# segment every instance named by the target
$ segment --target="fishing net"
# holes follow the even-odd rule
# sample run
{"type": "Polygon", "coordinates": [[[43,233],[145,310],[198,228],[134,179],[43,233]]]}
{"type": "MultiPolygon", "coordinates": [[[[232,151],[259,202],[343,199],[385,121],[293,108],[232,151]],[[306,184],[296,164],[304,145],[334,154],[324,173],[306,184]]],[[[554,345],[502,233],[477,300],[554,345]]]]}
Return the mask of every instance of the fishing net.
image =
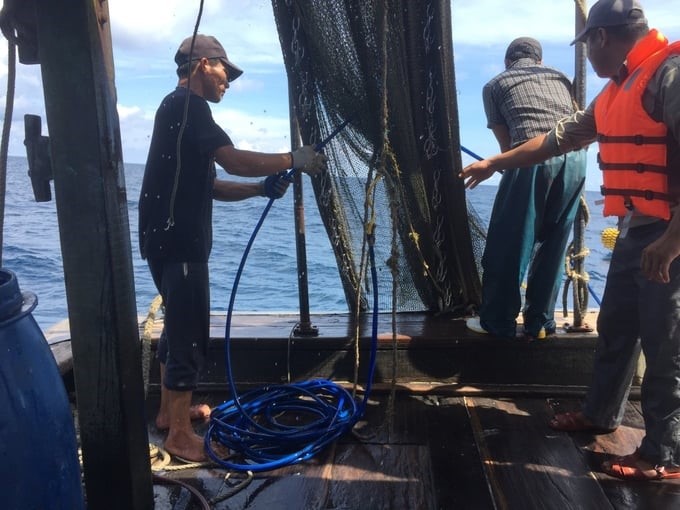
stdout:
{"type": "Polygon", "coordinates": [[[367,274],[367,240],[373,240],[378,272],[379,306],[381,310],[454,312],[462,314],[480,301],[479,263],[484,245],[484,227],[466,202],[463,182],[456,177],[461,167],[449,0],[416,1],[404,0],[272,0],[289,83],[293,134],[305,143],[319,143],[349,118],[349,124],[323,149],[329,160],[329,172],[312,180],[317,204],[333,249],[350,310],[370,309],[372,289],[367,274]]]}

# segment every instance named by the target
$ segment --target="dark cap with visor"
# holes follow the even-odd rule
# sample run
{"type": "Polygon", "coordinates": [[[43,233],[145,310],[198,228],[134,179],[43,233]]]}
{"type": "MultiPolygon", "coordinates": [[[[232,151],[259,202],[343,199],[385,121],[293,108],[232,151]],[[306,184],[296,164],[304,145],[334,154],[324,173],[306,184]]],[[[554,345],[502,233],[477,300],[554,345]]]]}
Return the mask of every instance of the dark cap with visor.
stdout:
{"type": "Polygon", "coordinates": [[[627,25],[638,24],[647,24],[647,20],[645,17],[641,4],[636,0],[598,0],[591,8],[588,15],[585,26],[582,30],[571,43],[572,46],[577,42],[584,42],[589,31],[595,28],[627,25]]]}
{"type": "Polygon", "coordinates": [[[190,36],[183,40],[178,49],[174,59],[178,67],[189,63],[190,55],[192,61],[196,61],[202,58],[209,58],[207,59],[219,58],[228,70],[228,81],[231,82],[238,78],[243,72],[239,67],[230,62],[223,47],[215,37],[201,34],[197,34],[194,38],[190,36]],[[191,47],[192,43],[194,39],[193,52],[191,47]]]}

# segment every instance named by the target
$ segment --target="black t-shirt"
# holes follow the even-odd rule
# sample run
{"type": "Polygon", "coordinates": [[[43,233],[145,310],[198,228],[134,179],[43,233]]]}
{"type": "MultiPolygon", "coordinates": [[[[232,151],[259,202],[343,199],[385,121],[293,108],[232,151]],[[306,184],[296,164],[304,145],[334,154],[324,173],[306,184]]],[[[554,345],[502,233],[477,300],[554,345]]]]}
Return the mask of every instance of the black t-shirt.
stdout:
{"type": "Polygon", "coordinates": [[[139,241],[142,258],[164,259],[169,262],[207,262],[212,247],[212,192],[215,175],[214,150],[225,145],[232,145],[231,139],[214,121],[207,101],[198,95],[190,94],[186,124],[183,131],[180,152],[181,166],[177,173],[177,141],[184,113],[187,88],[179,88],[165,97],[157,111],[139,201],[139,241]],[[172,198],[176,177],[177,183],[173,205],[172,198]]]}

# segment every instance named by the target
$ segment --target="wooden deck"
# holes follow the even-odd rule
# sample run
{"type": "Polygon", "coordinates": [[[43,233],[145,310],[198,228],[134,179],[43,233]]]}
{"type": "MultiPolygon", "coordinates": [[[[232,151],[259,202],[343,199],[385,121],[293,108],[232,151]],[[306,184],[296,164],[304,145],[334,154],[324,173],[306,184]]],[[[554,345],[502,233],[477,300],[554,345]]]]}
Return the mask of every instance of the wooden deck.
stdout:
{"type": "MultiPolygon", "coordinates": [[[[246,479],[246,475],[235,473],[225,480],[226,471],[219,468],[193,469],[161,473],[165,477],[183,482],[195,488],[218,509],[407,509],[540,510],[663,509],[680,508],[680,481],[629,483],[612,478],[600,472],[599,466],[607,456],[630,453],[636,448],[642,435],[642,420],[637,401],[629,404],[624,425],[612,434],[600,435],[555,433],[545,425],[555,409],[576,407],[576,401],[526,397],[518,398],[460,397],[396,393],[395,414],[390,418],[386,413],[389,394],[373,393],[365,419],[358,425],[361,439],[349,434],[307,462],[255,475],[247,485],[226,499],[220,498],[246,479]]],[[[157,509],[197,509],[187,489],[169,485],[158,485],[154,488],[157,509]]],[[[150,422],[150,440],[161,444],[163,437],[150,422]]],[[[198,395],[198,400],[218,403],[215,394],[198,395]]],[[[153,416],[158,402],[153,397],[149,402],[149,416],[153,416]]]]}
{"type": "MultiPolygon", "coordinates": [[[[574,409],[588,384],[597,332],[572,334],[560,330],[554,339],[527,345],[468,332],[462,320],[419,314],[400,314],[396,321],[396,339],[392,334],[392,317],[388,314],[380,316],[377,370],[367,412],[355,430],[304,463],[258,474],[246,482],[246,475],[215,468],[187,469],[159,473],[167,480],[176,480],[197,489],[217,509],[504,509],[680,509],[680,481],[626,483],[601,473],[599,466],[607,456],[632,453],[644,433],[636,387],[622,427],[609,435],[570,434],[554,432],[545,425],[555,411],[574,409]],[[394,389],[394,414],[388,415],[390,389],[394,389]]],[[[234,317],[231,338],[232,367],[239,392],[265,384],[308,379],[322,376],[347,386],[353,381],[355,353],[353,333],[357,328],[345,314],[313,315],[313,323],[320,333],[315,337],[291,337],[297,318],[287,314],[240,314],[234,317]]],[[[210,359],[194,401],[218,405],[232,397],[225,379],[224,314],[212,316],[210,359]]],[[[154,486],[156,508],[173,510],[201,508],[185,487],[159,484],[154,486]]],[[[157,363],[150,363],[147,407],[149,442],[162,445],[164,437],[153,425],[159,396],[157,363]]],[[[368,319],[359,324],[359,384],[362,388],[369,351],[368,319]]],[[[62,351],[68,347],[68,329],[64,323],[45,336],[62,351]]],[[[152,348],[162,325],[156,322],[152,329],[152,348]]],[[[587,322],[595,325],[594,313],[587,322]]]]}

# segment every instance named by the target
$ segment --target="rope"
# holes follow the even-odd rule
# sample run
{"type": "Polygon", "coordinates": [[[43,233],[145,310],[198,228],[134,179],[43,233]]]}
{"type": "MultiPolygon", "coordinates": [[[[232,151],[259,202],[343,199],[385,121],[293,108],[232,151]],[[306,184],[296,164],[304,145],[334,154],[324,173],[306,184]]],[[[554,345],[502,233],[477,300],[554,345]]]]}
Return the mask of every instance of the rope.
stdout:
{"type": "Polygon", "coordinates": [[[589,293],[600,307],[601,301],[589,283],[589,274],[583,268],[583,262],[590,251],[584,244],[583,234],[590,217],[589,209],[583,195],[581,195],[578,217],[581,228],[574,228],[574,239],[568,248],[565,257],[565,273],[566,277],[562,297],[564,318],[568,315],[568,286],[573,283],[573,299],[574,323],[571,330],[584,330],[583,317],[587,311],[588,295],[589,293]],[[576,246],[582,247],[579,252],[574,253],[576,246]]]}
{"type": "Polygon", "coordinates": [[[187,82],[187,90],[184,105],[182,121],[179,128],[176,149],[176,167],[173,186],[171,194],[169,209],[169,216],[167,220],[166,230],[174,226],[174,208],[181,170],[181,144],[188,117],[188,110],[191,93],[191,78],[192,72],[191,68],[193,59],[194,44],[202,16],[204,0],[200,0],[199,9],[192,37],[188,59],[188,64],[189,68],[187,82]]]}
{"type": "Polygon", "coordinates": [[[8,72],[6,98],[2,135],[0,143],[0,266],[2,265],[2,261],[4,241],[4,223],[7,168],[7,157],[13,110],[16,74],[16,43],[12,38],[8,38],[8,72]]]}
{"type": "Polygon", "coordinates": [[[143,380],[145,399],[148,393],[149,379],[149,374],[151,362],[151,346],[153,335],[153,331],[155,324],[157,314],[162,305],[162,297],[158,294],[152,301],[149,307],[146,318],[143,323],[144,324],[143,331],[141,338],[142,346],[142,354],[143,380]]]}
{"type": "Polygon", "coordinates": [[[173,457],[169,452],[156,444],[150,443],[149,446],[149,451],[151,467],[152,472],[160,472],[158,471],[168,472],[181,471],[189,469],[210,468],[214,468],[215,464],[211,461],[197,462],[188,462],[180,460],[178,457],[174,457],[174,458],[182,463],[170,465],[173,457]]]}

